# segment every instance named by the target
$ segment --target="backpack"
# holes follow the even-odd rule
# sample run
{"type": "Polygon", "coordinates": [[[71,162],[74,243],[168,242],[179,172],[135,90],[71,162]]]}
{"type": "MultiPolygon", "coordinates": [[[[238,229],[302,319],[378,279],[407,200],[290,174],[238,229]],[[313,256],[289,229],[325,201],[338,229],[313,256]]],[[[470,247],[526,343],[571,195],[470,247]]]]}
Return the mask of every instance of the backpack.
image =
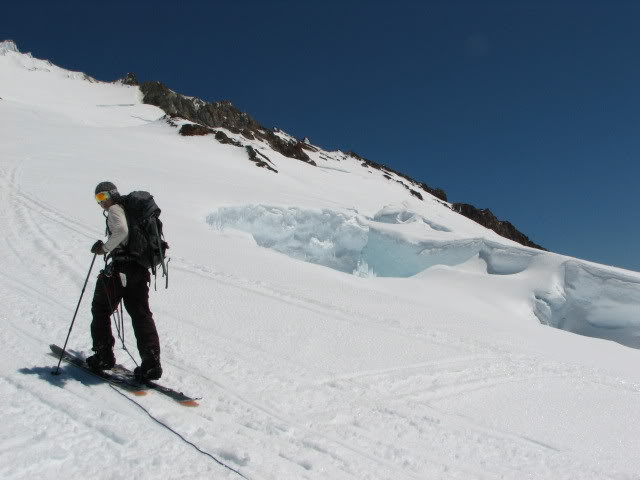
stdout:
{"type": "Polygon", "coordinates": [[[165,252],[169,248],[168,244],[164,239],[162,222],[159,217],[161,210],[158,206],[149,192],[141,191],[135,191],[121,197],[117,201],[125,211],[129,232],[129,239],[126,247],[127,257],[146,268],[150,268],[155,277],[157,266],[162,266],[163,276],[167,277],[166,283],[168,289],[168,272],[165,260],[165,252]]]}

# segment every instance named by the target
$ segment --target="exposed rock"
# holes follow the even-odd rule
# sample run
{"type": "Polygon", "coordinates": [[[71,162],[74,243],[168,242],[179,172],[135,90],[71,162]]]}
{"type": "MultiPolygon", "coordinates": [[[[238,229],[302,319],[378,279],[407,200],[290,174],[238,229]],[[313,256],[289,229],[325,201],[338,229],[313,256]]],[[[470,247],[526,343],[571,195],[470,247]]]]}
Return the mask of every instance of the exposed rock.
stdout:
{"type": "Polygon", "coordinates": [[[472,205],[461,203],[455,203],[451,205],[453,210],[490,229],[504,237],[515,241],[526,246],[547,251],[543,247],[533,242],[525,235],[516,229],[513,224],[507,221],[501,221],[488,209],[478,209],[472,205]]]}
{"type": "Polygon", "coordinates": [[[159,82],[144,82],[140,87],[143,97],[143,102],[160,108],[170,115],[175,115],[207,127],[216,128],[224,128],[236,134],[240,134],[249,140],[260,139],[268,142],[273,149],[288,157],[304,161],[313,165],[316,165],[303,150],[303,142],[297,141],[286,141],[272,131],[266,129],[257,123],[252,117],[236,108],[228,101],[209,103],[197,98],[185,96],[178,94],[159,82]]]}
{"type": "Polygon", "coordinates": [[[418,192],[412,189],[407,187],[410,193],[414,196],[421,200],[424,200],[423,195],[418,192]]]}
{"type": "Polygon", "coordinates": [[[365,163],[371,163],[371,166],[380,170],[383,166],[374,162],[370,162],[365,158],[355,152],[350,150],[346,152],[346,155],[359,160],[365,163]]]}
{"type": "Polygon", "coordinates": [[[258,159],[258,154],[264,158],[270,162],[270,161],[267,157],[256,150],[248,144],[245,148],[251,161],[255,162],[258,167],[266,168],[271,171],[278,173],[278,171],[271,166],[266,162],[259,158],[258,159]]]}
{"type": "Polygon", "coordinates": [[[213,103],[208,103],[196,98],[188,97],[178,94],[159,82],[145,82],[139,86],[143,96],[143,102],[149,104],[157,106],[169,114],[176,115],[196,123],[213,128],[225,128],[238,133],[244,128],[255,129],[260,127],[250,116],[234,107],[231,102],[225,101],[213,103]]]}
{"type": "Polygon", "coordinates": [[[314,146],[303,141],[302,143],[301,141],[301,148],[302,148],[308,151],[317,152],[320,150],[314,146]]]}
{"type": "MultiPolygon", "coordinates": [[[[381,164],[371,161],[352,151],[348,151],[346,154],[361,161],[363,167],[370,167],[387,173],[384,174],[385,178],[391,179],[389,172],[407,180],[424,191],[443,201],[447,202],[447,196],[445,191],[439,188],[434,188],[430,187],[424,183],[417,182],[413,179],[393,169],[381,164]]],[[[421,199],[423,199],[422,195],[405,184],[402,184],[408,189],[412,195],[416,196],[421,199]]]]}
{"type": "Polygon", "coordinates": [[[208,135],[216,133],[213,129],[196,124],[183,124],[178,133],[183,136],[201,136],[208,135]]]}
{"type": "Polygon", "coordinates": [[[175,128],[179,127],[178,126],[178,123],[175,121],[180,119],[178,117],[171,115],[165,114],[161,119],[169,125],[175,128]]]}
{"type": "Polygon", "coordinates": [[[419,184],[423,190],[437,198],[445,202],[447,202],[447,195],[446,193],[443,189],[439,188],[433,188],[424,183],[419,183],[419,184]]]}
{"type": "Polygon", "coordinates": [[[249,129],[246,128],[242,130],[241,133],[244,137],[250,140],[255,140],[255,136],[254,135],[249,129]]]}
{"type": "Polygon", "coordinates": [[[135,74],[136,73],[133,73],[129,72],[125,77],[114,82],[119,84],[131,86],[138,86],[139,84],[138,80],[135,74]]]}
{"type": "Polygon", "coordinates": [[[228,144],[233,145],[238,147],[242,147],[243,145],[239,142],[228,137],[224,132],[220,131],[215,131],[215,136],[216,140],[222,144],[228,144]]]}
{"type": "Polygon", "coordinates": [[[310,164],[316,166],[315,162],[311,160],[309,156],[303,151],[304,147],[302,142],[298,141],[295,143],[291,143],[284,140],[280,137],[274,134],[265,136],[267,141],[268,141],[272,148],[287,157],[298,159],[310,164]]]}

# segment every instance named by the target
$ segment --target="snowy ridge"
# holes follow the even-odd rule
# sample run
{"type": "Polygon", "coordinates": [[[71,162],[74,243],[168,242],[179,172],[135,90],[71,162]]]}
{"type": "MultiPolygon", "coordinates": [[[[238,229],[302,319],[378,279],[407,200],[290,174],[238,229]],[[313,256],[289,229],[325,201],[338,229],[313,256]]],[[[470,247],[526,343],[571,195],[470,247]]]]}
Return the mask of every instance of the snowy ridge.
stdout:
{"type": "Polygon", "coordinates": [[[74,72],[63,69],[46,60],[35,59],[30,53],[21,53],[18,49],[17,45],[11,40],[0,41],[0,56],[5,57],[16,65],[30,71],[39,71],[53,73],[59,76],[96,83],[98,81],[81,72],[74,72]]]}
{"type": "Polygon", "coordinates": [[[7,40],[0,42],[0,55],[5,55],[9,52],[20,53],[15,42],[11,40],[7,40]]]}
{"type": "Polygon", "coordinates": [[[5,109],[17,109],[37,117],[39,111],[47,110],[48,114],[46,120],[51,119],[51,126],[70,124],[86,127],[119,127],[140,126],[159,119],[165,114],[155,107],[141,104],[138,87],[133,87],[100,82],[80,72],[71,72],[56,66],[47,61],[34,58],[29,54],[24,54],[13,50],[15,44],[5,41],[3,53],[0,57],[0,97],[5,103],[5,109]]]}
{"type": "MultiPolygon", "coordinates": [[[[454,212],[435,197],[415,198],[406,188],[343,152],[308,151],[320,168],[283,156],[258,140],[242,140],[267,155],[280,172],[276,175],[247,161],[246,150],[205,137],[181,137],[157,108],[141,104],[137,87],[90,82],[56,69],[28,69],[30,58],[6,45],[0,59],[0,264],[0,290],[4,302],[0,314],[0,393],[1,397],[0,478],[37,479],[55,472],[66,478],[111,479],[121,477],[181,479],[240,478],[213,460],[212,456],[251,479],[295,480],[538,479],[632,480],[639,473],[640,352],[637,341],[640,336],[640,274],[520,246],[454,212]],[[161,338],[164,383],[201,399],[199,408],[187,410],[153,394],[138,398],[122,394],[68,366],[61,377],[53,377],[48,344],[64,342],[91,260],[90,247],[104,233],[104,219],[92,196],[95,184],[109,178],[124,192],[139,189],[152,191],[160,207],[172,258],[170,289],[151,292],[151,305],[161,338]]],[[[90,353],[90,298],[99,264],[92,273],[68,346],[82,356],[90,353]]],[[[126,317],[125,343],[137,361],[134,337],[126,317]]],[[[116,357],[129,368],[135,366],[117,341],[116,357]]]]}

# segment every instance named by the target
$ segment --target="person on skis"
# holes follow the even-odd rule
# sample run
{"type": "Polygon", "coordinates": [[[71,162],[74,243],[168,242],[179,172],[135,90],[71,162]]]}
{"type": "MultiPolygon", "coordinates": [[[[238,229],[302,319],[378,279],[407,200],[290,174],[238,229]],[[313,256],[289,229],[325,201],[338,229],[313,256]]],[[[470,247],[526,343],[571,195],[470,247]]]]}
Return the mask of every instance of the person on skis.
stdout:
{"type": "Polygon", "coordinates": [[[91,311],[92,315],[91,332],[94,354],[85,360],[92,369],[101,370],[113,368],[115,364],[115,358],[113,350],[115,343],[111,328],[111,317],[122,300],[131,318],[138,349],[142,362],[133,372],[140,379],[156,380],[163,374],[160,359],[160,343],[155,323],[149,305],[150,271],[126,255],[129,232],[125,210],[118,202],[120,195],[115,185],[110,182],[100,182],[95,189],[95,198],[106,214],[108,240],[104,243],[99,239],[91,248],[92,254],[105,255],[107,265],[99,274],[94,293],[91,311]]]}

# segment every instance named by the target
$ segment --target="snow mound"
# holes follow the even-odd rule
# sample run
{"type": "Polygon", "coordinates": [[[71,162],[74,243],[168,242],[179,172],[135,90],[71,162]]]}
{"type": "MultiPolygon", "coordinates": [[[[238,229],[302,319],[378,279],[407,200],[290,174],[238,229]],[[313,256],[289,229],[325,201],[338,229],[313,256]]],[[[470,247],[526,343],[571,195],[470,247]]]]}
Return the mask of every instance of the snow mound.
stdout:
{"type": "Polygon", "coordinates": [[[435,231],[449,232],[453,231],[450,228],[428,219],[421,215],[413,211],[407,209],[406,205],[391,205],[382,209],[374,216],[374,220],[378,222],[393,224],[402,224],[420,222],[428,226],[435,231]]]}
{"type": "Polygon", "coordinates": [[[426,223],[431,230],[446,231],[444,227],[439,228],[419,215],[393,207],[384,209],[371,220],[351,212],[347,213],[326,209],[318,210],[261,205],[249,205],[233,207],[223,207],[210,214],[207,218],[208,223],[218,229],[230,228],[250,233],[259,246],[269,248],[297,259],[361,276],[410,277],[436,265],[457,266],[478,258],[486,265],[485,273],[499,275],[512,275],[521,272],[527,268],[537,253],[531,250],[509,247],[482,239],[454,239],[445,241],[439,238],[415,240],[399,227],[408,223],[426,223]]]}
{"type": "Polygon", "coordinates": [[[552,289],[536,294],[535,312],[541,322],[560,329],[587,336],[611,340],[635,348],[640,348],[640,316],[638,308],[640,304],[640,279],[575,261],[567,261],[563,265],[552,289]]]}

